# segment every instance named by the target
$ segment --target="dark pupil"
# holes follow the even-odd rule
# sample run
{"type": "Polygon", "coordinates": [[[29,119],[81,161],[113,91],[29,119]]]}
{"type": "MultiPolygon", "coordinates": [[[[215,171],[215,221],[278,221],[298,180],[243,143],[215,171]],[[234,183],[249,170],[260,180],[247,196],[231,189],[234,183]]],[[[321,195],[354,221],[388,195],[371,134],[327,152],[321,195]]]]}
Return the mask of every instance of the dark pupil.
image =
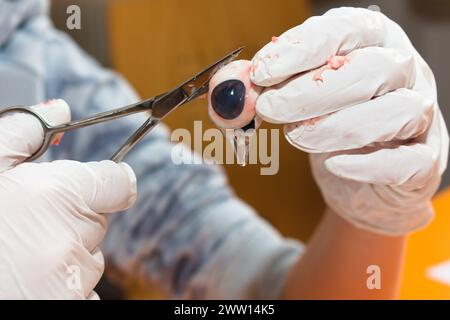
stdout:
{"type": "Polygon", "coordinates": [[[212,107],[216,113],[220,116],[225,119],[230,120],[237,118],[242,112],[244,108],[245,102],[245,98],[246,90],[245,86],[243,82],[239,80],[228,80],[215,87],[212,93],[211,97],[211,101],[212,107]]]}

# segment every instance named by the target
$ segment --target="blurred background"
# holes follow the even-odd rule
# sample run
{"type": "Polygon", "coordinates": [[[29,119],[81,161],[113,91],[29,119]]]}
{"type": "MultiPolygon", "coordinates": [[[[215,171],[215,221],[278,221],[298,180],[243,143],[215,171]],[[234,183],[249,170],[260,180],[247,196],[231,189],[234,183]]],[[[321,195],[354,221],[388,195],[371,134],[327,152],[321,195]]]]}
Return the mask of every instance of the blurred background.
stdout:
{"type": "MultiPolygon", "coordinates": [[[[210,0],[53,0],[52,16],[57,27],[71,35],[82,47],[106,66],[115,69],[126,77],[142,97],[149,97],[164,91],[205,67],[236,47],[247,46],[241,58],[249,59],[275,35],[299,24],[309,16],[321,14],[333,7],[355,6],[378,9],[402,25],[419,51],[430,64],[436,75],[441,106],[447,120],[450,121],[450,91],[446,87],[450,79],[450,40],[450,0],[379,0],[280,0],[228,1],[210,0]],[[69,31],[66,27],[67,5],[80,5],[82,16],[82,29],[69,31]]],[[[258,164],[242,168],[238,166],[225,166],[230,180],[238,195],[254,207],[284,235],[307,241],[319,220],[324,208],[324,204],[310,173],[307,155],[292,148],[283,139],[280,149],[280,170],[276,176],[260,176],[258,164]]],[[[433,226],[411,238],[402,298],[450,298],[450,286],[430,281],[426,276],[426,268],[450,257],[449,251],[433,250],[435,242],[450,249],[450,239],[438,226],[450,221],[444,217],[438,216],[433,226]],[[425,252],[428,258],[422,259],[425,252]]],[[[193,129],[193,120],[203,120],[203,128],[213,127],[207,115],[206,101],[197,101],[173,114],[168,118],[167,123],[172,129],[181,128],[193,129]]],[[[103,285],[103,297],[148,298],[160,298],[164,296],[137,283],[124,292],[118,293],[106,284],[103,285]]],[[[436,201],[436,205],[444,212],[449,209],[444,198],[450,196],[443,193],[436,201]]],[[[450,172],[446,173],[441,190],[450,184],[450,172]]]]}

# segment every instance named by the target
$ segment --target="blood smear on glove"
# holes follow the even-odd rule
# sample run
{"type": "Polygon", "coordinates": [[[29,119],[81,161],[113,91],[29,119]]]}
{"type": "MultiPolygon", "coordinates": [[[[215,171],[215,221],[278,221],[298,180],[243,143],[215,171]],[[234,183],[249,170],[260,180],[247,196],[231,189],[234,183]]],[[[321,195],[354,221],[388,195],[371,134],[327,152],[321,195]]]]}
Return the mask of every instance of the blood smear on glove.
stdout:
{"type": "Polygon", "coordinates": [[[56,135],[55,136],[52,140],[50,145],[59,146],[62,140],[64,134],[62,133],[60,133],[56,135]]]}

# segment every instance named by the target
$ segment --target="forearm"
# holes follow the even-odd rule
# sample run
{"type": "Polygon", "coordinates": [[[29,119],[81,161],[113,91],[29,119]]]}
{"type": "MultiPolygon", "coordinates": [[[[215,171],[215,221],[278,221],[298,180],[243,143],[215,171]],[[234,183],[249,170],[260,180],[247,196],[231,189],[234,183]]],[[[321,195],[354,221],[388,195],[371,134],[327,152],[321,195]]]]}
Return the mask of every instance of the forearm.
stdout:
{"type": "Polygon", "coordinates": [[[397,297],[403,262],[406,237],[387,237],[356,228],[331,211],[328,211],[312,238],[305,253],[294,266],[291,270],[284,291],[284,298],[289,299],[393,299],[397,297]],[[372,264],[380,267],[381,289],[369,289],[367,285],[367,279],[372,275],[366,271],[372,264]]]}

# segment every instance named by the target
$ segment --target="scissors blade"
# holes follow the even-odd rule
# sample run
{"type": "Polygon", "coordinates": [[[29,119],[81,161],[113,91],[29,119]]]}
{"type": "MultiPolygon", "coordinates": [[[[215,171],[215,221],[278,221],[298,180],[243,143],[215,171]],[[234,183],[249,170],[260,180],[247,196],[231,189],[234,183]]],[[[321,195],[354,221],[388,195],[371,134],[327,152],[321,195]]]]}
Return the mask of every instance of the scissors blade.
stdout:
{"type": "Polygon", "coordinates": [[[219,69],[236,58],[245,47],[240,47],[227,55],[218,61],[197,74],[174,89],[155,98],[152,105],[152,118],[161,120],[176,108],[186,103],[191,101],[207,92],[209,87],[209,81],[219,69]]]}

